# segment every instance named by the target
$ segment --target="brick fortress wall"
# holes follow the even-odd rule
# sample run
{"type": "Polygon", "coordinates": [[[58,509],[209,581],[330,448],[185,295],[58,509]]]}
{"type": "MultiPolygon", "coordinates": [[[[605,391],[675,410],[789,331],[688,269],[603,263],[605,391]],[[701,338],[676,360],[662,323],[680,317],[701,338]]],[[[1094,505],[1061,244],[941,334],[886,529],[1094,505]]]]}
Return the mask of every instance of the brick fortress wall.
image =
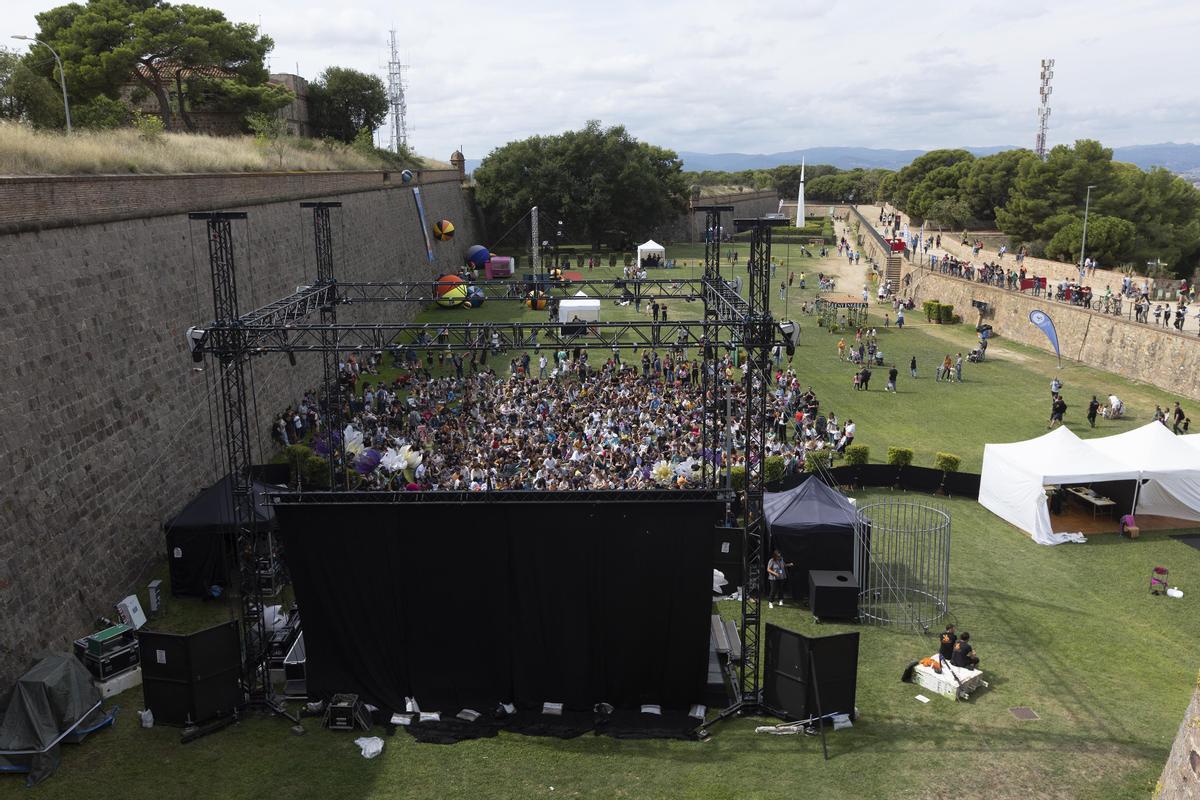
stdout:
{"type": "MultiPolygon", "coordinates": [[[[429,264],[410,188],[380,173],[318,175],[36,179],[0,179],[0,229],[26,231],[0,236],[0,269],[7,279],[6,308],[0,319],[4,381],[0,386],[4,424],[0,434],[0,529],[4,530],[0,559],[0,683],[7,686],[44,649],[65,650],[128,589],[144,580],[149,565],[163,553],[162,525],[222,472],[220,447],[214,458],[206,397],[216,388],[216,364],[195,372],[182,335],[189,326],[210,321],[213,312],[204,223],[188,221],[187,210],[240,209],[249,212],[248,224],[234,223],[239,296],[243,312],[289,293],[315,277],[310,211],[300,210],[298,199],[341,200],[343,209],[333,212],[336,264],[340,279],[366,281],[427,279],[461,265],[466,247],[483,240],[469,196],[458,183],[434,172],[421,188],[429,223],[446,216],[459,228],[454,241],[433,243],[437,262],[429,264]],[[94,222],[65,228],[72,216],[94,222]]],[[[284,355],[263,356],[253,362],[260,440],[270,455],[269,419],[319,381],[320,355],[303,353],[292,368],[284,355]]],[[[340,321],[396,320],[417,311],[408,304],[338,309],[340,321]]]]}

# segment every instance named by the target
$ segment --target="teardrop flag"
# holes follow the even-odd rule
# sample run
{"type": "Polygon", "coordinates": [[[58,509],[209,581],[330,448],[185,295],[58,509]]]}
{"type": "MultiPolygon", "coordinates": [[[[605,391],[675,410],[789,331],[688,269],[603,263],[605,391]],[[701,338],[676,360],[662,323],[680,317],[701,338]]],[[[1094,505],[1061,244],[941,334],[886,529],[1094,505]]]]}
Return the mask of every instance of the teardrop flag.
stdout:
{"type": "Polygon", "coordinates": [[[1030,322],[1039,328],[1046,336],[1052,345],[1058,358],[1059,366],[1061,368],[1061,355],[1058,338],[1054,324],[1051,318],[1044,312],[1040,310],[1032,310],[1029,316],[1030,322]]]}

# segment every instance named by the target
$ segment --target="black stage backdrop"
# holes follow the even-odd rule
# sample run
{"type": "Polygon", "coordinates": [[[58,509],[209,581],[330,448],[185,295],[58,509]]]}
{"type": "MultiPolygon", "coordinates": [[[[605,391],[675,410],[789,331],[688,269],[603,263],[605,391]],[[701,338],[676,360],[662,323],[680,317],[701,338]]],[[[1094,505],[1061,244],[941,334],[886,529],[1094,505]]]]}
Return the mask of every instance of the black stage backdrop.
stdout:
{"type": "Polygon", "coordinates": [[[713,562],[712,531],[724,505],[705,498],[694,502],[514,503],[297,504],[276,506],[281,536],[304,623],[309,694],[316,696],[352,691],[385,710],[403,710],[405,697],[416,697],[422,709],[455,712],[464,707],[488,712],[503,700],[527,709],[540,709],[543,702],[562,702],[571,710],[588,711],[599,701],[629,709],[649,702],[680,709],[702,700],[706,678],[713,562]]]}

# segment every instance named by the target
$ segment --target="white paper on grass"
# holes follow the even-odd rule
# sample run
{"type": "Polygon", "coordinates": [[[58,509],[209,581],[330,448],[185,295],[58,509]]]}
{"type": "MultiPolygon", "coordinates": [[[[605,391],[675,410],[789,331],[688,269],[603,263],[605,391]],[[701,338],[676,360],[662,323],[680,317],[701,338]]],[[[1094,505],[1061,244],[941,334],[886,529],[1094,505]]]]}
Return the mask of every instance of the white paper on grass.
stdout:
{"type": "Polygon", "coordinates": [[[929,703],[930,699],[923,695],[919,694],[915,696],[915,699],[923,703],[929,703]]]}

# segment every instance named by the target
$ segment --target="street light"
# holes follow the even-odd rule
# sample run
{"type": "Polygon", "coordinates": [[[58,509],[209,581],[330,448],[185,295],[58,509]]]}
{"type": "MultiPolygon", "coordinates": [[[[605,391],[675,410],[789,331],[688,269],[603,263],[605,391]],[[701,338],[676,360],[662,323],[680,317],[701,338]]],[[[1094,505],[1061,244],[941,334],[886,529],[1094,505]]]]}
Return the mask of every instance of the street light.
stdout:
{"type": "Polygon", "coordinates": [[[62,63],[57,53],[50,45],[36,38],[22,35],[13,35],[11,38],[18,40],[31,41],[44,46],[51,51],[58,66],[60,77],[60,83],[63,96],[66,126],[67,135],[70,135],[72,131],[71,119],[66,84],[65,81],[65,74],[62,63]]]}
{"type": "Polygon", "coordinates": [[[1087,229],[1088,215],[1090,204],[1090,191],[1097,186],[1093,185],[1088,185],[1085,201],[1085,215],[1083,225],[1080,262],[1079,263],[1080,268],[1083,268],[1085,258],[1087,229]]]}

